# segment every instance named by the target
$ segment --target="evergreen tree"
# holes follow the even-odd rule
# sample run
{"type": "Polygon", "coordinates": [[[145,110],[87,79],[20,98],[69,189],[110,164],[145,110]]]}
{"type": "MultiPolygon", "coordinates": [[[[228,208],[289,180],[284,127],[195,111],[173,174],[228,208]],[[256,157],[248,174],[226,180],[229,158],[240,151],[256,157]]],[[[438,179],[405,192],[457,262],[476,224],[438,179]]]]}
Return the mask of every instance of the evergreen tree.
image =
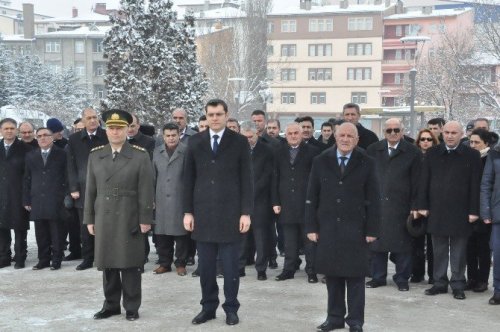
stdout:
{"type": "Polygon", "coordinates": [[[183,23],[177,22],[177,13],[172,10],[172,0],[150,0],[147,9],[143,0],[121,0],[122,9],[117,15],[111,18],[112,26],[104,41],[105,57],[109,59],[106,79],[108,94],[102,105],[106,108],[117,107],[133,111],[139,114],[144,121],[160,126],[170,119],[172,110],[178,107],[184,107],[192,120],[202,113],[202,100],[208,85],[196,60],[196,48],[194,36],[194,16],[187,15],[183,23]]]}

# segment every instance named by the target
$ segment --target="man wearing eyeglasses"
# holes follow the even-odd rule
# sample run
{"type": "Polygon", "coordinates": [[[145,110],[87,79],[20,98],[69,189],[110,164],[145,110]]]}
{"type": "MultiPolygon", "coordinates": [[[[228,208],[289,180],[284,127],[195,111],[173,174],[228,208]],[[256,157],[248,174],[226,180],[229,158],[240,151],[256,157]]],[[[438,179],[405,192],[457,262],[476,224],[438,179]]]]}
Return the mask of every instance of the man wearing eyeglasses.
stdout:
{"type": "Polygon", "coordinates": [[[421,153],[417,147],[403,139],[403,126],[399,118],[390,118],[385,123],[384,139],[367,147],[367,153],[375,159],[381,186],[381,211],[380,234],[379,240],[373,243],[369,248],[372,252],[371,269],[372,279],[366,283],[366,288],[375,288],[386,285],[388,256],[389,251],[396,262],[396,272],[393,278],[399,291],[409,291],[408,281],[411,274],[412,240],[406,228],[406,221],[410,212],[416,210],[416,201],[418,178],[418,171],[421,158],[421,153]]]}
{"type": "Polygon", "coordinates": [[[34,220],[36,241],[38,248],[38,262],[32,270],[40,270],[48,267],[52,270],[59,270],[64,255],[63,248],[64,235],[63,222],[61,216],[65,196],[67,192],[67,159],[65,151],[53,143],[53,132],[47,128],[39,128],[36,133],[39,144],[39,148],[28,153],[26,157],[26,164],[24,176],[23,197],[23,205],[30,214],[30,219],[34,220]]]}

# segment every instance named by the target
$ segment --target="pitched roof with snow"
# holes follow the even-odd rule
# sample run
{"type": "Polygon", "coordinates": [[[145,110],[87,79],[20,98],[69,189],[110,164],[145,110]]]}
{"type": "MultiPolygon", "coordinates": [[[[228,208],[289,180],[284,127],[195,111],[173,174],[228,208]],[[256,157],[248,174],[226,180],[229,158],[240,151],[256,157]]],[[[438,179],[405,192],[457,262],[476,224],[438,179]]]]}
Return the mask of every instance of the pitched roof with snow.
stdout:
{"type": "Polygon", "coordinates": [[[350,5],[346,8],[340,8],[340,6],[336,5],[316,6],[312,6],[310,10],[302,9],[297,5],[291,5],[285,6],[280,3],[279,5],[273,6],[273,8],[269,14],[271,16],[294,15],[307,15],[330,14],[342,14],[357,13],[382,12],[388,9],[385,4],[377,5],[350,5]]]}
{"type": "Polygon", "coordinates": [[[86,26],[74,30],[68,31],[58,31],[45,33],[36,35],[36,38],[56,38],[54,37],[63,38],[67,38],[90,37],[104,37],[106,33],[112,27],[108,26],[94,26],[90,27],[86,26]]]}
{"type": "Polygon", "coordinates": [[[400,14],[395,14],[388,16],[383,19],[388,20],[392,20],[403,19],[416,18],[439,17],[452,16],[456,16],[461,15],[468,12],[470,12],[474,9],[468,8],[458,8],[454,9],[436,9],[432,10],[432,12],[427,14],[422,12],[421,10],[417,11],[410,11],[406,13],[400,14]]]}
{"type": "Polygon", "coordinates": [[[100,22],[109,22],[110,20],[108,15],[104,15],[96,13],[93,12],[88,14],[80,15],[76,17],[64,17],[45,19],[41,19],[35,20],[36,25],[37,24],[44,23],[67,23],[100,22]]]}

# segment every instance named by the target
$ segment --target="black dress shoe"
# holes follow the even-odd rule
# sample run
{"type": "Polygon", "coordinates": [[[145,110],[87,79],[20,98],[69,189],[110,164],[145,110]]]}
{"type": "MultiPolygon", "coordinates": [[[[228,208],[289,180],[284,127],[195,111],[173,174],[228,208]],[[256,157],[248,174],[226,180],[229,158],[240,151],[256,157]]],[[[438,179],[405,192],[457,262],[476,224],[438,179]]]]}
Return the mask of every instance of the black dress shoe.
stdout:
{"type": "Polygon", "coordinates": [[[120,309],[112,310],[102,309],[102,310],[96,313],[93,318],[97,320],[101,319],[105,319],[110,317],[114,315],[120,315],[121,313],[120,309]]]}
{"type": "Polygon", "coordinates": [[[269,268],[272,269],[276,269],[278,268],[278,264],[276,260],[277,259],[270,259],[269,264],[269,268]]]}
{"type": "Polygon", "coordinates": [[[20,269],[25,268],[25,262],[16,262],[14,266],[14,269],[20,269]]]}
{"type": "Polygon", "coordinates": [[[475,280],[468,280],[464,289],[464,290],[468,291],[471,290],[476,287],[476,283],[477,284],[475,280]]]}
{"type": "Polygon", "coordinates": [[[63,260],[65,261],[69,261],[81,259],[81,254],[70,253],[69,255],[65,256],[63,260]]]}
{"type": "Polygon", "coordinates": [[[473,292],[479,293],[484,292],[488,289],[488,283],[480,282],[479,281],[473,289],[472,288],[473,292]]]}
{"type": "Polygon", "coordinates": [[[345,324],[335,324],[331,322],[331,321],[327,319],[326,321],[321,324],[322,325],[317,326],[317,330],[320,331],[330,331],[338,329],[343,329],[345,328],[345,324]]]}
{"type": "Polygon", "coordinates": [[[76,270],[84,270],[89,269],[93,267],[93,262],[84,260],[81,264],[76,267],[76,270]]]}
{"type": "Polygon", "coordinates": [[[463,290],[453,290],[453,297],[456,299],[460,300],[464,300],[466,298],[465,294],[463,290]]]}
{"type": "Polygon", "coordinates": [[[423,281],[424,279],[424,277],[420,276],[413,276],[410,278],[410,282],[413,283],[419,283],[423,281]]]}
{"type": "Polygon", "coordinates": [[[434,279],[433,278],[429,278],[428,280],[428,284],[429,284],[433,285],[434,283],[434,279]]]}
{"type": "Polygon", "coordinates": [[[362,326],[356,325],[352,326],[349,329],[350,332],[363,332],[363,330],[362,326]]]}
{"type": "Polygon", "coordinates": [[[226,315],[226,324],[229,325],[236,325],[239,323],[239,319],[237,313],[233,312],[227,312],[226,315]]]}
{"type": "Polygon", "coordinates": [[[37,263],[39,264],[34,265],[32,268],[32,270],[40,270],[46,268],[50,266],[50,264],[46,263],[48,264],[37,263]]]}
{"type": "Polygon", "coordinates": [[[296,271],[300,270],[300,266],[302,262],[303,261],[299,258],[296,263],[295,267],[296,271]]]}
{"type": "Polygon", "coordinates": [[[138,319],[139,319],[139,315],[138,312],[134,311],[126,311],[126,320],[130,321],[134,321],[138,319]]]}
{"type": "Polygon", "coordinates": [[[278,281],[282,281],[295,278],[294,277],[294,274],[289,272],[285,272],[285,271],[279,275],[275,277],[275,280],[278,281]]]}
{"type": "Polygon", "coordinates": [[[189,266],[193,266],[195,263],[195,258],[193,257],[188,257],[186,265],[189,266]]]}
{"type": "Polygon", "coordinates": [[[264,272],[258,272],[257,280],[263,281],[268,279],[267,278],[266,272],[262,271],[264,272]]]}
{"type": "Polygon", "coordinates": [[[61,268],[61,264],[59,263],[53,263],[50,268],[50,270],[59,270],[61,268]]]}
{"type": "Polygon", "coordinates": [[[308,274],[308,283],[318,283],[318,279],[316,274],[308,274]]]}
{"type": "Polygon", "coordinates": [[[246,275],[245,268],[243,268],[239,270],[239,276],[241,277],[245,277],[246,275]]]}
{"type": "Polygon", "coordinates": [[[192,277],[199,277],[200,276],[199,273],[198,269],[194,269],[196,270],[192,272],[192,277]]]}
{"type": "Polygon", "coordinates": [[[398,283],[397,286],[399,291],[409,291],[409,285],[408,283],[400,282],[402,283],[398,283]]]}
{"type": "Polygon", "coordinates": [[[215,312],[212,312],[202,311],[192,320],[192,324],[199,325],[197,324],[202,324],[208,321],[216,318],[215,312]]]}
{"type": "Polygon", "coordinates": [[[386,281],[378,281],[373,279],[367,282],[366,283],[366,288],[376,288],[388,285],[386,281]]]}
{"type": "Polygon", "coordinates": [[[491,305],[500,305],[500,293],[496,293],[490,298],[488,303],[491,305]]]}
{"type": "Polygon", "coordinates": [[[448,292],[448,289],[446,288],[442,288],[434,286],[424,291],[425,295],[431,295],[431,296],[440,294],[444,294],[448,292]]]}

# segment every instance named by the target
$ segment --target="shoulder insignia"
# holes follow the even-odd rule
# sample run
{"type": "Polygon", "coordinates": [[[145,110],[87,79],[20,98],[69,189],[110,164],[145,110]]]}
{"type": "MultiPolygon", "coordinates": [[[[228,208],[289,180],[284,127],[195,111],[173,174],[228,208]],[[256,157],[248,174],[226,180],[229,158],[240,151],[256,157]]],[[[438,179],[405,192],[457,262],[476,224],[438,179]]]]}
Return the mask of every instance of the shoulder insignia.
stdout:
{"type": "Polygon", "coordinates": [[[145,149],[141,147],[136,145],[132,145],[132,147],[138,150],[145,152],[147,152],[146,149],[145,149]]]}
{"type": "Polygon", "coordinates": [[[104,145],[100,145],[102,146],[98,146],[92,149],[90,152],[94,152],[102,149],[106,146],[104,145]]]}

